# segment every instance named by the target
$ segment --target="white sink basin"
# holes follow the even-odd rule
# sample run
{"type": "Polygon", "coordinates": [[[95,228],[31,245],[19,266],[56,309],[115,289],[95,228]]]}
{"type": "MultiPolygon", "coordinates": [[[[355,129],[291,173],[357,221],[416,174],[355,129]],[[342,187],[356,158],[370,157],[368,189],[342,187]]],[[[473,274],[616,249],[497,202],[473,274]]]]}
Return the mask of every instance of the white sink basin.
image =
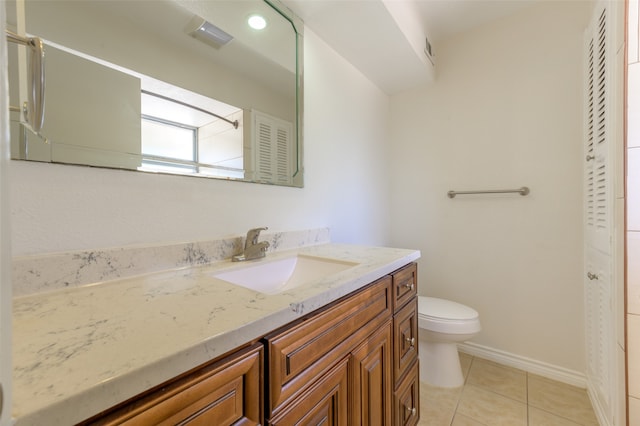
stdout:
{"type": "Polygon", "coordinates": [[[260,260],[255,263],[239,266],[230,270],[228,269],[214,274],[215,278],[263,293],[272,295],[298,287],[304,284],[347,269],[357,265],[357,263],[328,258],[300,255],[295,255],[290,257],[271,260],[267,259],[260,260]]]}

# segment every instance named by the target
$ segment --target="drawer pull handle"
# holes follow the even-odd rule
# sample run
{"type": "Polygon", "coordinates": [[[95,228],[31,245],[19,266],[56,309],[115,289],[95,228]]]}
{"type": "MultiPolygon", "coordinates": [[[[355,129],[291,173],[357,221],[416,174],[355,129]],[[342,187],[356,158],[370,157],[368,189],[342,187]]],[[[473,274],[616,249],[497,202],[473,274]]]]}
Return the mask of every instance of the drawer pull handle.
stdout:
{"type": "Polygon", "coordinates": [[[404,287],[410,289],[408,290],[413,291],[414,287],[414,283],[412,282],[408,282],[403,284],[404,287]]]}
{"type": "Polygon", "coordinates": [[[408,337],[405,339],[408,344],[412,347],[414,347],[415,343],[415,338],[413,337],[408,337]]]}
{"type": "Polygon", "coordinates": [[[415,416],[417,411],[415,407],[411,408],[410,408],[406,406],[405,407],[407,411],[411,416],[415,416]]]}

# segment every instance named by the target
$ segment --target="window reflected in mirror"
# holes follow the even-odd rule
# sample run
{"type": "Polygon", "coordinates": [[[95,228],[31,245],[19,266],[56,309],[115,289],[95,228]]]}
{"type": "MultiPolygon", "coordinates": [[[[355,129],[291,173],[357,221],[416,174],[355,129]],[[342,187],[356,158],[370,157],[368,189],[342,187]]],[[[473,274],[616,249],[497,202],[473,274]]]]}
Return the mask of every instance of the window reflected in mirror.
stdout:
{"type": "Polygon", "coordinates": [[[243,152],[243,113],[242,109],[174,87],[165,85],[165,93],[155,93],[142,90],[142,117],[142,163],[138,170],[145,171],[190,174],[236,179],[245,179],[243,152]],[[169,95],[180,91],[182,99],[189,99],[188,102],[170,98],[169,95]]]}

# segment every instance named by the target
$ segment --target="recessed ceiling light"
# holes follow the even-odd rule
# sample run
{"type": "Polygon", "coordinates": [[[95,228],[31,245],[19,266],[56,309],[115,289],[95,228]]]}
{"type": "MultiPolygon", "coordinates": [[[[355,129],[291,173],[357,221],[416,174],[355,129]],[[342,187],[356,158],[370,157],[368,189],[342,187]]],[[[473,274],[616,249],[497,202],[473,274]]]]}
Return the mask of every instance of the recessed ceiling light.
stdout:
{"type": "Polygon", "coordinates": [[[264,29],[267,25],[266,19],[263,16],[255,14],[248,17],[247,22],[250,27],[256,30],[260,30],[264,29]]]}

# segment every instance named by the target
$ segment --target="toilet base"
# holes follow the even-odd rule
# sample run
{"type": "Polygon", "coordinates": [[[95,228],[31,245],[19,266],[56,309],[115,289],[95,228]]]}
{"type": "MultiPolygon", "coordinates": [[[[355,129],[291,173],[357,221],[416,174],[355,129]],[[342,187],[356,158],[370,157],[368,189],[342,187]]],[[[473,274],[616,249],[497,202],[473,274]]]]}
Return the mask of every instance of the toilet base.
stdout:
{"type": "Polygon", "coordinates": [[[448,388],[459,387],[464,384],[464,379],[461,367],[456,343],[452,342],[446,343],[427,341],[419,341],[420,365],[420,381],[433,386],[448,388]]]}

